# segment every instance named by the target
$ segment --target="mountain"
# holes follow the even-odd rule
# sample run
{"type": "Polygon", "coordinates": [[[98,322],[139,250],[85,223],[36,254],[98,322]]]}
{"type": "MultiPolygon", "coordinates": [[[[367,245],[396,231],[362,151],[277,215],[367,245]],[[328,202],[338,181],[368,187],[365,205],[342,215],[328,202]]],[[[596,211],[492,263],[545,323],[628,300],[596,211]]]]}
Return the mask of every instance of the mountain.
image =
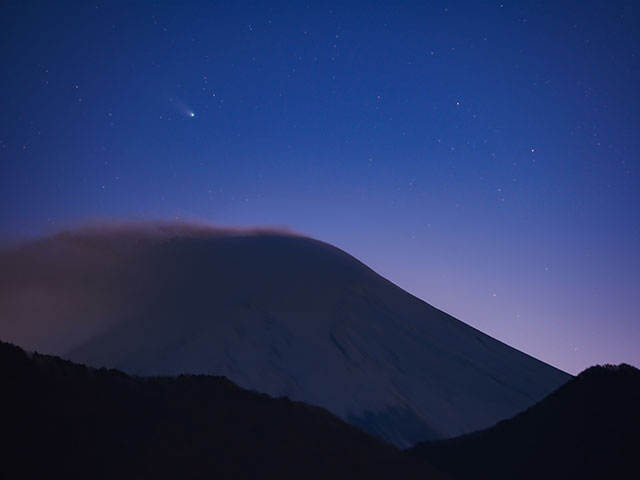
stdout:
{"type": "Polygon", "coordinates": [[[340,479],[362,478],[381,479],[436,479],[444,478],[433,469],[337,418],[324,409],[243,390],[223,377],[191,376],[152,378],[131,377],[114,370],[95,370],[53,357],[36,354],[29,355],[19,348],[0,342],[0,381],[2,387],[0,471],[8,478],[112,479],[116,478],[193,479],[215,478],[340,479]]]}
{"type": "Polygon", "coordinates": [[[640,445],[640,370],[631,366],[624,365],[591,367],[528,410],[489,429],[449,440],[420,444],[409,450],[410,454],[427,462],[459,479],[491,478],[496,479],[601,479],[605,478],[634,479],[640,477],[640,464],[636,456],[640,445]]]}
{"type": "Polygon", "coordinates": [[[27,348],[57,354],[86,365],[116,368],[135,375],[209,374],[226,376],[240,386],[317,405],[397,446],[408,447],[419,441],[448,438],[490,426],[529,407],[569,380],[570,376],[488,336],[403,291],[348,254],[328,244],[305,237],[277,231],[220,230],[198,225],[150,224],[75,231],[7,249],[0,256],[0,336],[27,348]]]}

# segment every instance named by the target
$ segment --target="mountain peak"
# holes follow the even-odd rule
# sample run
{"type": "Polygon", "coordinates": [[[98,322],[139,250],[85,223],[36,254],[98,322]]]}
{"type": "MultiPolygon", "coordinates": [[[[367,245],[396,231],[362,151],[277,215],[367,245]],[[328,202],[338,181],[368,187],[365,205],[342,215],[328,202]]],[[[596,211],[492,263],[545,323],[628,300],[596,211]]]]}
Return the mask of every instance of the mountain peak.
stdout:
{"type": "Polygon", "coordinates": [[[318,405],[398,446],[408,446],[420,440],[444,438],[487,427],[532,405],[571,377],[478,331],[400,289],[345,252],[315,239],[271,230],[226,231],[190,226],[144,226],[74,232],[28,245],[11,257],[13,294],[0,302],[3,318],[16,318],[13,331],[2,325],[1,335],[26,347],[57,353],[87,365],[114,367],[136,375],[171,375],[183,373],[225,375],[242,387],[318,405]]]}

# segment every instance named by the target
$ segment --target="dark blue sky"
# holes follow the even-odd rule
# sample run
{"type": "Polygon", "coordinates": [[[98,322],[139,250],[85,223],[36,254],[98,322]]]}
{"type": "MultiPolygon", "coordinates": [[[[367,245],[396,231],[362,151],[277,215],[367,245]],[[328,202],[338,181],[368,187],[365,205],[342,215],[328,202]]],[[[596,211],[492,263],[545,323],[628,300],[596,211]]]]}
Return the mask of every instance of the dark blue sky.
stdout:
{"type": "Polygon", "coordinates": [[[175,218],[204,220],[227,225],[285,225],[345,249],[395,283],[466,322],[541,359],[574,373],[593,363],[626,361],[640,366],[640,214],[640,94],[640,5],[636,2],[297,2],[276,4],[240,2],[38,2],[5,2],[0,17],[2,60],[0,83],[0,223],[4,240],[14,240],[101,218],[175,218]]]}

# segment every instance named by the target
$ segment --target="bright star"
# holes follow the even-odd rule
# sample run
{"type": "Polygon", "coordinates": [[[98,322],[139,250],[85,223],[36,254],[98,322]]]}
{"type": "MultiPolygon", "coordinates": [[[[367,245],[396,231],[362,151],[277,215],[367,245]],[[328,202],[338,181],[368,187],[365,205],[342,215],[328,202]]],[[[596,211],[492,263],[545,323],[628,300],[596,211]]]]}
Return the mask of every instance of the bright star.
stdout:
{"type": "Polygon", "coordinates": [[[189,116],[191,117],[195,117],[195,113],[194,112],[190,112],[189,116]]]}

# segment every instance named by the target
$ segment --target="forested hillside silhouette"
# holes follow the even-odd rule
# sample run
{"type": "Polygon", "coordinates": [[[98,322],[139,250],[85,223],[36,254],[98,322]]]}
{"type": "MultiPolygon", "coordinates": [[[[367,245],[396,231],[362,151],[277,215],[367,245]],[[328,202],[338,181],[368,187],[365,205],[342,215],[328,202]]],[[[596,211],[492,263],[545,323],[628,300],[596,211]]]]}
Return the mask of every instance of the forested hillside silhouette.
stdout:
{"type": "Polygon", "coordinates": [[[244,390],[223,377],[187,376],[160,378],[141,378],[128,376],[115,370],[91,369],[55,357],[26,353],[17,347],[2,342],[0,346],[0,381],[2,385],[1,432],[5,446],[0,454],[3,472],[13,472],[13,478],[152,478],[156,479],[267,478],[299,479],[304,478],[443,478],[431,468],[408,458],[399,450],[342,421],[324,409],[244,390]]]}
{"type": "Polygon", "coordinates": [[[458,478],[525,479],[602,479],[606,478],[627,479],[640,478],[638,455],[640,448],[640,370],[630,365],[622,364],[591,367],[528,410],[489,429],[452,439],[418,445],[407,452],[458,478]]]}

